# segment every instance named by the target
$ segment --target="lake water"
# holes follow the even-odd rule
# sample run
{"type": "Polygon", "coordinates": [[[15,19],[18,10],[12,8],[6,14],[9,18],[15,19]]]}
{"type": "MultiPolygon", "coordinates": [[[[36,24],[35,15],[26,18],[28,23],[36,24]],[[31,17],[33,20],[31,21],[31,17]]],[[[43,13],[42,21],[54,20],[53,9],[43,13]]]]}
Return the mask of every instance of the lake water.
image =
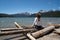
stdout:
{"type": "MultiPolygon", "coordinates": [[[[11,18],[5,17],[7,18],[0,18],[0,28],[8,28],[6,27],[10,28],[8,27],[12,28],[10,27],[15,27],[14,21],[15,23],[16,21],[19,25],[24,26],[22,25],[27,26],[32,25],[33,21],[34,21],[34,17],[21,17],[11,18]]],[[[56,24],[60,24],[60,18],[56,17],[58,18],[54,17],[42,17],[41,19],[41,23],[44,27],[45,26],[49,23],[56,24]]]]}

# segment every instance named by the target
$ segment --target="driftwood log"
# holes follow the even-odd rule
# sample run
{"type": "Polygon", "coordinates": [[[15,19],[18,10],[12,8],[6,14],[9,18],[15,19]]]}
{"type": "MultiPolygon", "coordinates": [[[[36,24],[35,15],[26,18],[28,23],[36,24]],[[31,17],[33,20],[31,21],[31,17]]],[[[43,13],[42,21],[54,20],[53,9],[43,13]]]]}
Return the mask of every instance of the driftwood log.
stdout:
{"type": "Polygon", "coordinates": [[[33,32],[37,30],[35,28],[33,29],[23,29],[23,27],[22,27],[16,22],[14,22],[17,27],[18,28],[10,28],[12,29],[9,28],[1,29],[0,35],[5,35],[10,34],[21,33],[33,32]]]}
{"type": "MultiPolygon", "coordinates": [[[[58,24],[53,24],[53,26],[51,25],[46,28],[43,29],[33,33],[27,33],[27,36],[32,40],[37,40],[34,38],[38,38],[43,35],[44,35],[54,29],[55,27],[60,26],[60,24],[56,25],[58,24]]],[[[1,32],[0,35],[5,35],[10,34],[19,33],[23,32],[24,33],[32,31],[36,31],[36,29],[24,29],[16,22],[13,23],[15,24],[17,28],[15,28],[20,30],[14,31],[1,32]]],[[[9,30],[11,29],[6,29],[9,30]]],[[[13,30],[13,29],[12,28],[12,30],[13,30]]]]}
{"type": "Polygon", "coordinates": [[[15,24],[17,28],[24,29],[16,22],[13,23],[15,24]]]}
{"type": "Polygon", "coordinates": [[[11,31],[18,30],[22,30],[19,28],[1,28],[0,30],[3,31],[11,31]]]}
{"type": "Polygon", "coordinates": [[[48,26],[55,26],[55,28],[60,28],[60,24],[48,24],[48,26]]]}
{"type": "MultiPolygon", "coordinates": [[[[0,30],[3,31],[11,31],[18,30],[25,29],[16,22],[13,23],[16,25],[16,28],[1,28],[0,30]]],[[[26,27],[26,29],[35,29],[32,27],[26,27]]]]}
{"type": "Polygon", "coordinates": [[[59,29],[55,29],[54,33],[56,33],[60,35],[60,27],[59,29]]]}
{"type": "Polygon", "coordinates": [[[1,35],[13,34],[20,33],[27,33],[32,31],[32,32],[37,30],[35,29],[21,29],[21,30],[9,31],[1,31],[0,34],[1,35]]]}
{"type": "Polygon", "coordinates": [[[32,40],[37,40],[29,33],[27,33],[27,37],[32,40]]]}
{"type": "Polygon", "coordinates": [[[19,30],[24,29],[16,22],[13,23],[16,25],[16,28],[1,28],[0,30],[3,31],[8,31],[19,30]]]}
{"type": "Polygon", "coordinates": [[[55,28],[54,26],[50,26],[46,28],[33,33],[28,34],[30,33],[27,34],[27,36],[32,40],[36,40],[33,38],[38,38],[43,35],[44,35],[49,32],[55,28]],[[31,36],[32,36],[32,37],[31,38],[31,36]]]}

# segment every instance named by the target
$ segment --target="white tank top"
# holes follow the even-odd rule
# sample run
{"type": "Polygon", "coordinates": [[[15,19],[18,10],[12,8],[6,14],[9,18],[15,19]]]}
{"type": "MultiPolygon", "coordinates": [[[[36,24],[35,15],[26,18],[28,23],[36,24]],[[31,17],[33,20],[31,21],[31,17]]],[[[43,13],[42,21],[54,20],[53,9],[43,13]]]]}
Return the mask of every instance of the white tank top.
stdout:
{"type": "Polygon", "coordinates": [[[41,26],[40,21],[38,21],[37,17],[36,17],[33,24],[34,25],[40,26],[40,24],[41,26]]]}

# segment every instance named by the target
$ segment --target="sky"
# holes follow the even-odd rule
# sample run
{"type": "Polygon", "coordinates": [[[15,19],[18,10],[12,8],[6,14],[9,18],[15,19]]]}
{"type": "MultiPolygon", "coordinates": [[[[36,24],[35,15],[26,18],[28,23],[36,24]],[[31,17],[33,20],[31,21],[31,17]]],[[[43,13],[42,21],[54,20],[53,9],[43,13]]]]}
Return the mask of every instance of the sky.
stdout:
{"type": "Polygon", "coordinates": [[[0,13],[15,14],[16,13],[26,12],[33,13],[37,12],[41,10],[48,10],[46,11],[51,10],[53,10],[51,9],[56,10],[60,9],[60,0],[0,0],[0,13]]]}

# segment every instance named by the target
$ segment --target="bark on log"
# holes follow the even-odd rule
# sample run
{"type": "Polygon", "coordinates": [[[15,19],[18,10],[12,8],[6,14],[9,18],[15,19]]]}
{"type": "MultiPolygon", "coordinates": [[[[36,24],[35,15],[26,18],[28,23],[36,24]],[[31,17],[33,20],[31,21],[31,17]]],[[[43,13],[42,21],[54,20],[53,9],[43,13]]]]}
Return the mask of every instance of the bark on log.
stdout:
{"type": "Polygon", "coordinates": [[[37,30],[35,29],[22,29],[20,30],[12,31],[8,31],[0,32],[0,35],[5,35],[10,34],[21,33],[25,33],[29,32],[33,31],[32,32],[37,30]]]}
{"type": "MultiPolygon", "coordinates": [[[[31,37],[32,36],[35,38],[40,38],[38,37],[42,36],[46,34],[55,28],[54,26],[50,26],[46,28],[33,33],[31,33],[31,37]]],[[[29,38],[31,39],[30,36],[29,38]]],[[[27,36],[28,36],[28,35],[27,34],[27,36]]]]}

